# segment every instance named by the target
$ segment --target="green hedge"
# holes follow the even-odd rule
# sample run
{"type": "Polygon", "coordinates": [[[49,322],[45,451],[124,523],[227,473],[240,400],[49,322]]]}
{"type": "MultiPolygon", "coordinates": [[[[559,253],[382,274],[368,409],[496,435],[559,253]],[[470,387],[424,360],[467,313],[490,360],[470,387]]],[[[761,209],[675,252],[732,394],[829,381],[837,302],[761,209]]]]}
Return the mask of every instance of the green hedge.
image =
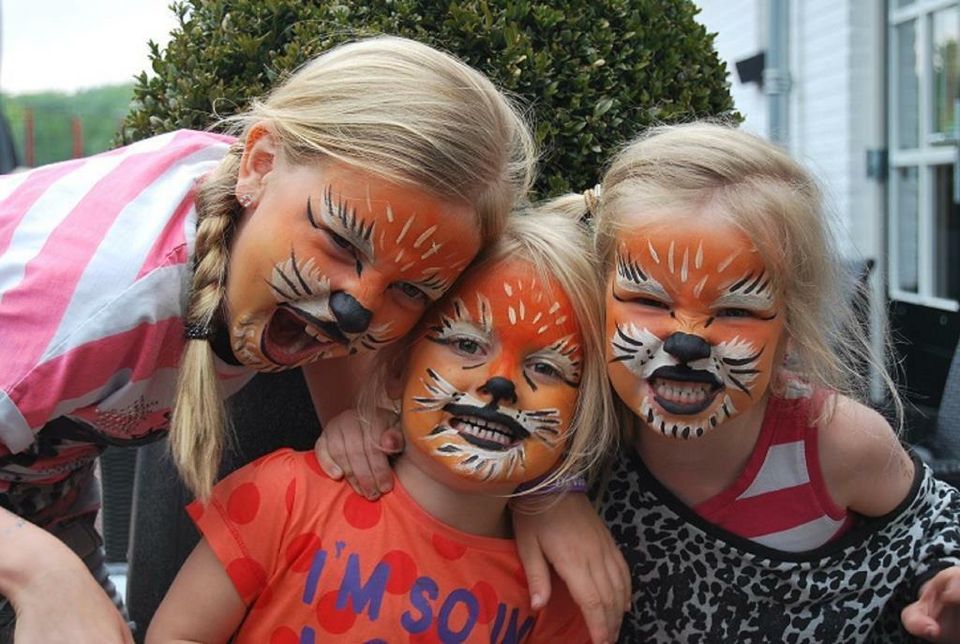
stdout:
{"type": "Polygon", "coordinates": [[[153,77],[141,74],[137,80],[134,105],[123,126],[122,140],[130,141],[178,128],[205,128],[212,122],[212,111],[224,116],[242,108],[247,98],[260,95],[285,74],[310,57],[341,42],[365,35],[387,33],[411,37],[454,53],[488,75],[531,107],[536,136],[544,151],[538,195],[551,196],[571,189],[582,190],[595,182],[603,164],[615,147],[649,124],[733,113],[724,67],[712,49],[713,36],[694,20],[697,9],[690,0],[561,0],[543,3],[526,0],[348,0],[311,2],[303,0],[187,0],[171,5],[180,20],[165,51],[151,43],[153,77]]]}

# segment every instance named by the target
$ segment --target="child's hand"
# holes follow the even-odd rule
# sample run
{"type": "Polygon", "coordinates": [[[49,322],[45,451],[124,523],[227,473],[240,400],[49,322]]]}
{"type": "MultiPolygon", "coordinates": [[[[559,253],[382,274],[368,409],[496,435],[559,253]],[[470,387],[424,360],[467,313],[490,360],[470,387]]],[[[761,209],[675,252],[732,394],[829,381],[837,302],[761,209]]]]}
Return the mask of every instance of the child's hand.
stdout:
{"type": "Polygon", "coordinates": [[[911,634],[931,642],[960,642],[960,566],[954,566],[940,572],[928,581],[921,589],[917,601],[907,606],[902,612],[901,617],[904,628],[911,634]]]}
{"type": "Polygon", "coordinates": [[[379,408],[369,423],[363,421],[355,410],[344,411],[325,424],[315,446],[315,451],[319,464],[330,477],[336,479],[344,477],[356,492],[371,500],[375,499],[392,488],[393,478],[388,456],[402,451],[404,444],[402,433],[395,427],[396,415],[379,408]]]}
{"type": "Polygon", "coordinates": [[[533,608],[538,610],[547,604],[551,593],[549,563],[566,584],[573,599],[579,605],[594,644],[616,641],[624,612],[630,609],[631,598],[629,569],[609,532],[584,494],[571,493],[544,512],[530,514],[514,511],[513,519],[518,550],[526,574],[533,608]]]}

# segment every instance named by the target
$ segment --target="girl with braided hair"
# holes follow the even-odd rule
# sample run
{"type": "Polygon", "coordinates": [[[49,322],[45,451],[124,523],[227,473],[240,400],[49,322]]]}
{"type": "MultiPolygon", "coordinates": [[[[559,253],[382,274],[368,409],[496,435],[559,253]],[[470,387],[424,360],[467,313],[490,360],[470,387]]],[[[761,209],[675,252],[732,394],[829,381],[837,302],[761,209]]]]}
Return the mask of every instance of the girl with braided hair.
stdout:
{"type": "Polygon", "coordinates": [[[93,471],[95,458],[107,444],[136,445],[169,433],[174,459],[186,483],[202,499],[210,493],[226,434],[222,398],[239,389],[255,371],[274,371],[378,349],[409,332],[430,303],[439,299],[485,244],[500,235],[508,211],[529,186],[534,148],[522,117],[488,79],[451,56],[407,39],[380,37],[344,45],[317,57],[231,122],[238,138],[191,131],[172,132],[97,156],[45,167],[0,179],[0,535],[0,591],[17,611],[16,634],[22,641],[129,642],[130,632],[107,597],[116,595],[104,572],[101,543],[91,524],[100,502],[93,471]],[[61,605],[59,621],[45,618],[53,601],[61,605]]]}
{"type": "Polygon", "coordinates": [[[517,573],[520,563],[512,538],[508,502],[516,484],[546,476],[544,484],[589,470],[603,455],[615,434],[601,340],[599,281],[586,233],[575,218],[537,211],[511,218],[503,235],[407,337],[380,353],[361,408],[367,416],[376,404],[396,407],[408,447],[395,461],[394,488],[374,503],[363,498],[345,481],[325,476],[314,453],[281,449],[239,469],[217,484],[207,502],[195,502],[188,511],[204,537],[184,564],[150,625],[147,642],[311,642],[315,641],[588,642],[586,622],[559,581],[546,607],[531,607],[528,590],[517,573]]]}

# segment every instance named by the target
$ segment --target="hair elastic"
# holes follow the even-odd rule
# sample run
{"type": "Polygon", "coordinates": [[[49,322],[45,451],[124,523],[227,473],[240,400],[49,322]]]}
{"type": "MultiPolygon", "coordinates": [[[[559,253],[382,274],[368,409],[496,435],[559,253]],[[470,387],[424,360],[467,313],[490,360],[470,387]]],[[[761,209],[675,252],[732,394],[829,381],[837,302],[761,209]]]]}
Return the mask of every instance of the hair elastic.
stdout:
{"type": "Polygon", "coordinates": [[[185,326],[185,331],[184,335],[187,340],[209,340],[213,335],[212,327],[208,324],[200,323],[190,323],[185,326]]]}
{"type": "Polygon", "coordinates": [[[592,188],[588,189],[582,193],[584,198],[585,204],[588,212],[591,217],[596,215],[596,211],[599,206],[601,195],[601,184],[597,184],[592,188]]]}

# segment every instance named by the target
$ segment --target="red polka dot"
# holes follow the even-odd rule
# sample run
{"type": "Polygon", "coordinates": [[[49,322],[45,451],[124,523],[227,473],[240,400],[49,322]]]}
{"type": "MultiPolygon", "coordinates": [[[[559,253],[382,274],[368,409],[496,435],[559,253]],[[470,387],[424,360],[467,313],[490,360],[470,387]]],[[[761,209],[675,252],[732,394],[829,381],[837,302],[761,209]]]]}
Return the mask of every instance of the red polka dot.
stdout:
{"type": "Polygon", "coordinates": [[[513,573],[514,578],[521,588],[526,589],[528,588],[528,584],[526,575],[524,570],[522,566],[515,569],[513,573]]]}
{"type": "Polygon", "coordinates": [[[418,633],[410,636],[410,644],[443,644],[439,635],[437,635],[437,624],[431,624],[430,628],[421,633],[418,633]]]}
{"type": "Polygon", "coordinates": [[[288,546],[285,553],[288,564],[293,571],[298,572],[305,572],[310,569],[316,552],[321,548],[321,540],[319,536],[314,533],[304,533],[293,538],[288,546]]]}
{"type": "Polygon", "coordinates": [[[268,608],[274,597],[274,592],[270,586],[265,586],[257,598],[253,608],[256,609],[268,608]]]}
{"type": "Polygon", "coordinates": [[[269,644],[299,644],[300,638],[291,628],[284,626],[278,628],[271,634],[269,644]]]}
{"type": "Polygon", "coordinates": [[[350,525],[360,530],[370,529],[378,523],[381,517],[381,507],[379,503],[375,501],[371,502],[353,492],[351,492],[344,504],[343,511],[345,518],[350,525]]]}
{"type": "Polygon", "coordinates": [[[329,478],[323,470],[319,464],[315,455],[312,453],[306,456],[306,463],[309,469],[316,474],[324,478],[329,478]]]}
{"type": "Polygon", "coordinates": [[[440,639],[436,631],[436,626],[432,625],[428,630],[418,634],[411,634],[409,640],[410,644],[443,644],[440,639]]]}
{"type": "Polygon", "coordinates": [[[336,606],[338,591],[331,591],[321,597],[316,607],[317,616],[319,624],[325,631],[335,634],[343,634],[352,628],[357,616],[352,609],[352,600],[348,600],[347,604],[343,610],[337,611],[336,606]]]}
{"type": "Polygon", "coordinates": [[[246,524],[251,522],[256,516],[259,509],[260,501],[260,493],[257,487],[254,483],[244,483],[235,489],[231,494],[227,503],[227,510],[230,520],[238,524],[246,524]]]}
{"type": "Polygon", "coordinates": [[[292,511],[296,493],[296,479],[292,479],[288,485],[286,490],[285,497],[285,504],[287,512],[289,515],[292,511]]]}
{"type": "Polygon", "coordinates": [[[266,579],[266,575],[264,570],[260,564],[252,559],[246,558],[232,560],[227,566],[226,570],[228,574],[233,581],[238,591],[243,598],[247,598],[252,595],[264,585],[266,579]]]}
{"type": "Polygon", "coordinates": [[[204,505],[198,502],[194,502],[187,506],[186,510],[191,519],[195,522],[199,522],[202,517],[204,513],[205,509],[204,505]]]}
{"type": "Polygon", "coordinates": [[[466,547],[462,545],[435,533],[432,538],[433,545],[436,551],[444,558],[450,560],[455,560],[461,558],[466,551],[466,547]]]}
{"type": "Polygon", "coordinates": [[[388,564],[390,568],[390,575],[386,585],[386,591],[392,594],[402,595],[408,593],[417,577],[417,569],[416,564],[412,557],[406,552],[399,550],[394,550],[389,552],[383,557],[382,561],[388,564]]]}
{"type": "Polygon", "coordinates": [[[498,600],[496,592],[492,585],[484,581],[480,581],[475,584],[471,590],[472,594],[478,599],[479,607],[478,622],[482,624],[488,624],[495,616],[498,604],[498,600]]]}

